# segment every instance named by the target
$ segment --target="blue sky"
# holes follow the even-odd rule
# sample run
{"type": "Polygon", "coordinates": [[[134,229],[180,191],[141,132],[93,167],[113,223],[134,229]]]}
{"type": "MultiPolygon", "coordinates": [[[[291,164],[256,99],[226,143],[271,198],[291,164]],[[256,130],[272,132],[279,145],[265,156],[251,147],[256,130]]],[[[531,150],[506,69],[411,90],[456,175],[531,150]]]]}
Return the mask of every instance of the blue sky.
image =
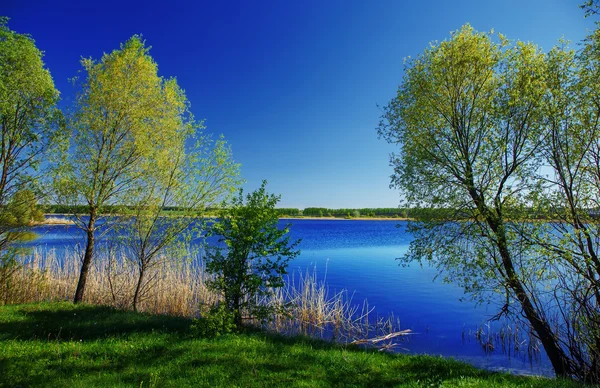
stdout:
{"type": "Polygon", "coordinates": [[[168,1],[163,2],[97,1],[36,1],[2,0],[0,14],[10,17],[9,27],[18,32],[31,34],[45,54],[45,61],[61,94],[63,107],[71,105],[75,91],[68,79],[78,74],[80,57],[100,58],[103,52],[112,51],[134,34],[143,34],[163,76],[175,76],[186,92],[196,118],[205,118],[208,132],[224,135],[232,147],[235,159],[241,163],[247,189],[255,189],[264,178],[269,182],[268,190],[282,195],[281,207],[393,207],[398,205],[400,194],[389,186],[388,154],[395,149],[376,136],[381,107],[392,98],[402,78],[403,57],[418,55],[431,41],[444,39],[467,22],[483,32],[492,29],[514,39],[533,42],[548,51],[562,35],[576,44],[594,27],[592,18],[586,19],[577,5],[583,1],[553,0],[487,1],[279,1],[168,1]]]}

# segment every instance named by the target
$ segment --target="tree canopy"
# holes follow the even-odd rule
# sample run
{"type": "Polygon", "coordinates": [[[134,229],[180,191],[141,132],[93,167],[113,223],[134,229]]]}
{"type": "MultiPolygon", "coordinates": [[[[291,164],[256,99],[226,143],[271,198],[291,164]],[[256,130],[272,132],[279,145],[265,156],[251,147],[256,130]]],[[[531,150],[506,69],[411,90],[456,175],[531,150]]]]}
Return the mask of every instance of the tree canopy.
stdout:
{"type": "MultiPolygon", "coordinates": [[[[237,168],[230,160],[230,153],[223,142],[217,142],[217,147],[207,152],[208,141],[199,145],[195,154],[185,153],[186,142],[202,127],[191,115],[185,94],[174,78],[166,79],[158,75],[158,66],[149,53],[149,49],[139,36],[133,36],[117,50],[103,56],[101,60],[83,59],[82,64],[86,76],[77,99],[76,108],[68,123],[74,137],[70,149],[56,169],[56,186],[62,203],[69,205],[86,204],[85,213],[77,214],[79,226],[86,232],[86,246],[80,278],[75,297],[76,303],[82,299],[88,271],[94,255],[98,217],[112,205],[124,206],[118,213],[124,213],[129,208],[162,210],[166,205],[197,207],[210,201],[224,191],[234,182],[237,168]],[[194,187],[193,193],[183,189],[194,187]]],[[[111,226],[107,218],[103,229],[111,226]]],[[[140,214],[139,222],[147,219],[140,214]]]]}
{"type": "Polygon", "coordinates": [[[60,111],[56,107],[59,97],[51,76],[42,59],[43,55],[31,37],[11,31],[7,25],[8,19],[0,16],[0,267],[12,259],[14,243],[25,236],[20,229],[35,220],[43,219],[43,215],[35,205],[42,194],[39,183],[41,163],[44,158],[49,158],[62,141],[64,135],[61,128],[62,118],[60,111]]]}
{"type": "Polygon", "coordinates": [[[597,209],[599,194],[594,164],[598,140],[597,32],[589,37],[581,53],[577,56],[562,43],[546,55],[531,43],[511,42],[500,34],[476,32],[470,25],[465,25],[447,40],[434,43],[416,58],[406,60],[404,78],[396,96],[385,108],[378,131],[386,140],[399,146],[399,152],[390,158],[395,171],[391,182],[403,192],[408,205],[451,209],[443,219],[422,218],[410,225],[415,237],[403,262],[428,260],[438,267],[445,280],[459,283],[478,301],[502,299],[499,315],[521,316],[542,343],[557,375],[591,381],[599,380],[597,314],[580,312],[597,310],[600,272],[593,259],[598,243],[597,234],[590,234],[590,210],[597,209]],[[562,229],[549,230],[550,223],[533,223],[526,219],[532,208],[535,214],[550,214],[565,222],[562,229]],[[551,167],[554,177],[549,179],[545,165],[551,167]],[[549,297],[545,287],[553,286],[553,296],[549,297]],[[584,339],[582,346],[573,344],[584,339]]]}

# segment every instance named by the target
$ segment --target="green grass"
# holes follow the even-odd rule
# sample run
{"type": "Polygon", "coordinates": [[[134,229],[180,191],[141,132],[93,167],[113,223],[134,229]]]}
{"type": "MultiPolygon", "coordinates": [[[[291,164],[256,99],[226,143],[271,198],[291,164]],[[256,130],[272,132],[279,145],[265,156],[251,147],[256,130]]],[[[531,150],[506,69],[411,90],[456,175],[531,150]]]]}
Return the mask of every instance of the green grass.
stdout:
{"type": "Polygon", "coordinates": [[[191,320],[164,316],[155,316],[121,311],[106,307],[65,303],[0,306],[0,386],[51,386],[63,387],[124,386],[149,387],[215,386],[262,387],[278,386],[293,387],[365,386],[372,387],[397,386],[483,386],[487,387],[524,386],[530,387],[575,386],[569,382],[540,378],[523,377],[486,372],[453,360],[432,357],[395,355],[338,346],[325,342],[299,337],[291,338],[254,331],[208,339],[195,338],[189,329],[191,320]]]}

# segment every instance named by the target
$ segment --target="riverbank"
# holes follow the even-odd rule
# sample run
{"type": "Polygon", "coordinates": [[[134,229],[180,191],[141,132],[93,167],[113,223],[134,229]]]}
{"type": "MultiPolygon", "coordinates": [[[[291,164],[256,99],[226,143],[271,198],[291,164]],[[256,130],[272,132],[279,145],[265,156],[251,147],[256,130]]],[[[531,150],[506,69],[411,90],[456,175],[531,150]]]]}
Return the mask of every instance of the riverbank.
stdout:
{"type": "Polygon", "coordinates": [[[62,302],[5,306],[0,308],[0,386],[65,386],[84,387],[107,386],[246,386],[250,387],[277,386],[385,386],[538,387],[577,387],[574,383],[559,380],[486,372],[457,361],[437,357],[400,355],[363,350],[353,346],[342,346],[303,337],[286,337],[253,330],[221,336],[213,339],[195,337],[189,328],[193,320],[169,316],[133,313],[102,306],[80,305],[62,302]]]}

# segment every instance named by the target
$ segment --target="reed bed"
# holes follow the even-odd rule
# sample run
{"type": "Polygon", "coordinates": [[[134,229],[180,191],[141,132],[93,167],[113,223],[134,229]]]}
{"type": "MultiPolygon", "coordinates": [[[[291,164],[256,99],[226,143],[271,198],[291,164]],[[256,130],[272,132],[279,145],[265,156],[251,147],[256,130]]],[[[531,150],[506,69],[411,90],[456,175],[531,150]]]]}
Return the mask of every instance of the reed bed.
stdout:
{"type": "Polygon", "coordinates": [[[287,306],[287,314],[277,314],[267,327],[275,331],[330,339],[339,342],[375,346],[379,348],[390,348],[397,345],[397,341],[411,332],[400,329],[400,321],[395,319],[393,315],[383,318],[373,317],[373,308],[369,306],[366,300],[361,304],[354,304],[352,295],[345,290],[331,292],[325,281],[318,281],[316,267],[303,273],[298,272],[291,275],[288,279],[286,286],[274,292],[271,302],[278,306],[287,306]]]}
{"type": "MultiPolygon", "coordinates": [[[[261,302],[276,307],[276,312],[264,328],[286,334],[302,334],[347,343],[351,342],[391,347],[392,342],[375,340],[400,331],[399,322],[392,318],[378,319],[371,316],[372,310],[365,301],[362,305],[353,303],[352,297],[346,290],[331,292],[324,281],[318,281],[317,273],[315,269],[304,273],[299,272],[289,275],[285,288],[273,290],[271,297],[261,302]]],[[[147,273],[146,278],[150,282],[138,305],[138,311],[143,312],[196,318],[200,316],[200,307],[216,303],[220,298],[206,287],[208,277],[203,268],[200,253],[187,252],[183,257],[170,257],[163,255],[147,273]]],[[[59,254],[54,250],[35,249],[19,259],[18,265],[7,280],[4,295],[0,296],[0,304],[8,304],[72,300],[77,285],[83,252],[72,250],[59,254]]],[[[96,259],[88,276],[84,299],[85,303],[110,306],[126,310],[131,310],[138,273],[138,266],[127,258],[124,252],[109,247],[99,247],[96,259]]]]}
{"type": "Polygon", "coordinates": [[[463,329],[463,341],[473,338],[481,345],[485,352],[500,351],[509,358],[516,357],[526,360],[530,362],[539,361],[542,347],[540,340],[536,338],[532,331],[519,323],[506,320],[495,325],[489,322],[480,326],[473,330],[469,330],[463,329]]]}
{"type": "MultiPolygon", "coordinates": [[[[76,288],[80,270],[81,252],[68,251],[59,257],[55,250],[43,251],[35,249],[32,253],[20,259],[18,269],[13,274],[6,294],[0,303],[10,304],[49,301],[62,301],[72,299],[76,288]]],[[[151,283],[141,299],[138,310],[143,312],[191,317],[197,316],[200,302],[208,303],[216,300],[214,295],[206,288],[204,272],[200,266],[196,265],[190,260],[171,260],[164,256],[148,271],[147,278],[151,283]]],[[[84,303],[113,306],[122,309],[130,310],[138,274],[138,266],[126,259],[122,253],[112,250],[100,250],[87,279],[84,303]]]]}

